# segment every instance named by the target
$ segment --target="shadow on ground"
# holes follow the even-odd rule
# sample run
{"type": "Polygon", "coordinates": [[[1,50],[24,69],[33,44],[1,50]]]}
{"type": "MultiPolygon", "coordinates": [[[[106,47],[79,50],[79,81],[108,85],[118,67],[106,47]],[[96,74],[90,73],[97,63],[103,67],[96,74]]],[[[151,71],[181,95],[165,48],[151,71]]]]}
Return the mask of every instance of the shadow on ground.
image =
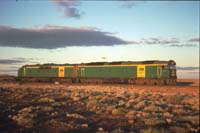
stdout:
{"type": "Polygon", "coordinates": [[[193,82],[177,82],[177,85],[180,86],[190,86],[195,83],[193,82]]]}

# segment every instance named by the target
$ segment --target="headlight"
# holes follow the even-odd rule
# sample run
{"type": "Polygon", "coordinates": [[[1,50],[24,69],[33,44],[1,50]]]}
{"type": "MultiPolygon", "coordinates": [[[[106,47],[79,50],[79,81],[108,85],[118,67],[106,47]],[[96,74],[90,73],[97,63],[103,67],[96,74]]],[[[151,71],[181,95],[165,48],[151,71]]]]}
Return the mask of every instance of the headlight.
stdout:
{"type": "Polygon", "coordinates": [[[171,73],[172,76],[175,76],[175,70],[172,70],[171,73]]]}

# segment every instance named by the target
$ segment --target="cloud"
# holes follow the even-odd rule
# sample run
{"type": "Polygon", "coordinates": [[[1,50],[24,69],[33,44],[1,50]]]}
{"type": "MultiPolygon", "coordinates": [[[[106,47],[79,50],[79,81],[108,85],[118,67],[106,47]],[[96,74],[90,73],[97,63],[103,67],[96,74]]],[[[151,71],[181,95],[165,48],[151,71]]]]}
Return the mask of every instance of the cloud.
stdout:
{"type": "Polygon", "coordinates": [[[200,38],[192,38],[187,41],[189,42],[200,42],[200,38]]]}
{"type": "MultiPolygon", "coordinates": [[[[52,0],[53,4],[54,2],[55,4],[58,9],[58,10],[62,10],[64,12],[64,16],[67,18],[80,18],[84,13],[85,12],[81,12],[77,7],[80,5],[81,1],[82,0],[52,0]]],[[[145,3],[145,1],[141,1],[139,2],[127,0],[119,0],[120,3],[121,1],[121,7],[127,8],[131,8],[139,4],[140,3],[145,3]]]]}
{"type": "Polygon", "coordinates": [[[124,40],[116,36],[115,35],[114,33],[101,31],[101,30],[95,27],[74,27],[60,26],[50,25],[47,25],[43,26],[39,26],[32,28],[17,28],[9,26],[0,26],[0,46],[5,47],[21,47],[25,48],[44,49],[52,49],[68,47],[75,46],[104,46],[125,45],[129,44],[134,45],[162,45],[172,47],[198,47],[198,45],[193,42],[198,40],[198,39],[194,38],[189,40],[192,42],[185,41],[181,41],[180,42],[178,38],[167,38],[156,37],[144,38],[137,41],[134,40],[130,41],[124,40]]]}
{"type": "Polygon", "coordinates": [[[122,0],[121,3],[122,1],[122,5],[120,6],[127,8],[131,8],[136,5],[136,2],[134,1],[122,0]]]}
{"type": "Polygon", "coordinates": [[[24,65],[29,64],[39,64],[38,60],[41,60],[37,58],[26,58],[16,57],[18,58],[4,59],[0,59],[0,75],[15,75],[16,77],[18,69],[24,65]]]}
{"type": "Polygon", "coordinates": [[[60,10],[64,10],[64,16],[68,18],[80,18],[82,13],[76,8],[80,3],[80,1],[76,0],[52,0],[57,6],[60,10]]]}
{"type": "Polygon", "coordinates": [[[181,71],[177,71],[177,75],[178,79],[199,79],[199,72],[193,72],[181,71]]]}
{"type": "Polygon", "coordinates": [[[0,59],[0,64],[15,64],[24,63],[26,61],[22,60],[10,59],[0,59]]]}
{"type": "Polygon", "coordinates": [[[165,39],[153,37],[151,38],[144,38],[139,41],[141,43],[139,44],[148,45],[163,45],[171,47],[198,47],[198,45],[196,44],[191,44],[183,41],[179,41],[179,40],[178,38],[174,38],[166,39],[165,37],[165,39]]]}
{"type": "Polygon", "coordinates": [[[196,44],[172,44],[168,46],[172,47],[198,47],[198,45],[196,44]]]}
{"type": "Polygon", "coordinates": [[[199,72],[200,68],[196,66],[179,66],[175,67],[177,68],[177,74],[178,78],[186,78],[189,79],[187,78],[195,79],[199,79],[199,72]]]}
{"type": "Polygon", "coordinates": [[[17,76],[17,70],[6,70],[2,69],[4,70],[0,70],[0,76],[17,76]]]}
{"type": "Polygon", "coordinates": [[[177,44],[181,42],[176,38],[167,39],[155,38],[151,38],[147,39],[142,39],[141,41],[145,44],[177,44]]]}
{"type": "Polygon", "coordinates": [[[11,59],[0,59],[0,65],[14,65],[12,64],[17,65],[29,63],[38,63],[36,60],[35,62],[33,58],[13,58],[11,59]]]}
{"type": "Polygon", "coordinates": [[[10,75],[17,76],[17,72],[20,67],[20,66],[15,68],[9,67],[1,67],[0,70],[0,76],[5,75],[10,75]]]}
{"type": "Polygon", "coordinates": [[[134,1],[130,0],[119,0],[121,3],[121,7],[127,8],[131,8],[138,5],[139,4],[146,3],[146,1],[136,1],[132,0],[134,1]]]}
{"type": "Polygon", "coordinates": [[[185,67],[177,66],[177,68],[176,66],[177,70],[199,70],[199,67],[195,67],[189,66],[185,67]]]}
{"type": "Polygon", "coordinates": [[[113,35],[113,33],[100,31],[100,30],[94,27],[82,27],[76,28],[74,27],[58,26],[47,25],[43,27],[33,28],[16,28],[7,26],[0,26],[0,46],[9,47],[17,47],[43,49],[51,49],[62,48],[72,46],[104,46],[123,45],[132,43],[119,38],[113,35]]]}
{"type": "Polygon", "coordinates": [[[0,76],[1,74],[1,73],[10,75],[10,73],[14,73],[12,72],[16,73],[20,67],[18,69],[14,69],[6,68],[0,69],[0,76]]]}

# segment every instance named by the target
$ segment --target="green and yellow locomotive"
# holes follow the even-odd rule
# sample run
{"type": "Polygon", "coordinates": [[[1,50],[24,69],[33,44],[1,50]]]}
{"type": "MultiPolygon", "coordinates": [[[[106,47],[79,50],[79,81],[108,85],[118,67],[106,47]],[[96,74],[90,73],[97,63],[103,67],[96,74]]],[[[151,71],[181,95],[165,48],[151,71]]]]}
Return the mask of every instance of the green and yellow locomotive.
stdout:
{"type": "Polygon", "coordinates": [[[21,67],[18,72],[18,76],[21,81],[27,80],[30,81],[38,81],[55,82],[55,81],[67,83],[116,83],[139,84],[147,84],[158,85],[167,84],[171,85],[176,83],[177,76],[176,75],[176,65],[175,61],[172,60],[168,61],[144,61],[134,62],[130,61],[124,62],[95,62],[91,63],[73,64],[54,64],[32,65],[26,65],[21,67]]]}

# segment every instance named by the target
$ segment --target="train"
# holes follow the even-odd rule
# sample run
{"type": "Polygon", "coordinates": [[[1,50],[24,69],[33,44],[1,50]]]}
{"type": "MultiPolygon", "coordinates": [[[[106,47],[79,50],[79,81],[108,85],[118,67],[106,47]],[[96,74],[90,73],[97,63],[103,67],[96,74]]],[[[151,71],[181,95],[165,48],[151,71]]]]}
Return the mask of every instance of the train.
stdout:
{"type": "Polygon", "coordinates": [[[175,85],[177,81],[176,68],[176,62],[173,60],[166,61],[154,60],[149,60],[147,61],[130,61],[108,62],[93,62],[89,63],[71,64],[46,64],[26,65],[22,66],[18,71],[18,78],[22,81],[47,82],[70,83],[95,83],[99,84],[108,83],[113,83],[136,84],[160,85],[175,85]]]}

